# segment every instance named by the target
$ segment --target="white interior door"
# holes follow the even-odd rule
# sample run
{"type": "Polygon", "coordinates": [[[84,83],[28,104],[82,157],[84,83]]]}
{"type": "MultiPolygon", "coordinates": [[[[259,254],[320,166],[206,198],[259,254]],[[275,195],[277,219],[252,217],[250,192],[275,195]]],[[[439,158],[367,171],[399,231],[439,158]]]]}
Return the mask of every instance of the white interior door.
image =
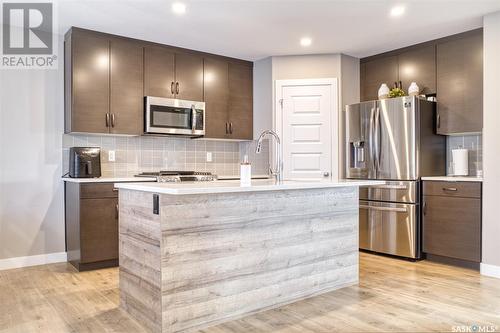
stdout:
{"type": "Polygon", "coordinates": [[[336,79],[322,79],[318,80],[291,80],[277,81],[277,131],[282,139],[284,179],[305,179],[328,180],[337,178],[337,127],[337,90],[336,79]]]}

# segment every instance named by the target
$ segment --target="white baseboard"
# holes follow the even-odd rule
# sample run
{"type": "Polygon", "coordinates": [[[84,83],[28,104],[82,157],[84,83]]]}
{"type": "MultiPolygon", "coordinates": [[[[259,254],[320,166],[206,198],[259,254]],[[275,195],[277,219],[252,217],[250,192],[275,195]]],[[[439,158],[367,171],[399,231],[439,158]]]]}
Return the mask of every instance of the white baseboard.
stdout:
{"type": "Polygon", "coordinates": [[[22,257],[18,257],[5,259],[0,259],[0,270],[4,270],[18,268],[33,266],[55,263],[67,261],[67,252],[60,252],[58,253],[53,253],[38,255],[22,257]]]}
{"type": "Polygon", "coordinates": [[[480,266],[480,271],[481,275],[483,275],[491,277],[500,278],[500,266],[491,265],[489,264],[481,263],[480,266]]]}

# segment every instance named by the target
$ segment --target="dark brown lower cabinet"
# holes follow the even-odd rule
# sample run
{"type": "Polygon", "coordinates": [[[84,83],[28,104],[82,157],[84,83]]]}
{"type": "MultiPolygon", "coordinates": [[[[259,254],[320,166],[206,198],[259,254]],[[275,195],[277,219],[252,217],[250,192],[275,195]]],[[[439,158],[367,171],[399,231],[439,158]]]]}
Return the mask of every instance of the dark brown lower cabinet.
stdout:
{"type": "Polygon", "coordinates": [[[118,191],[114,189],[114,183],[81,183],[65,182],[66,228],[66,245],[68,256],[68,261],[80,271],[99,268],[118,266],[118,191]]]}
{"type": "Polygon", "coordinates": [[[481,257],[481,183],[463,183],[428,181],[424,181],[423,214],[423,251],[430,256],[437,256],[441,259],[449,258],[451,263],[460,263],[474,267],[473,263],[479,264],[481,257]]]}

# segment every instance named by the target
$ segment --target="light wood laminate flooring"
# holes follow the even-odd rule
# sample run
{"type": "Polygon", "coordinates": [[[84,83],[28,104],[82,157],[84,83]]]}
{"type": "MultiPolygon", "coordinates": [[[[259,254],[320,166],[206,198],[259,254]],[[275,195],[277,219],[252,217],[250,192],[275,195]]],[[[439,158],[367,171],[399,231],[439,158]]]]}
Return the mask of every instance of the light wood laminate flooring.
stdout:
{"type": "MultiPolygon", "coordinates": [[[[301,301],[276,309],[266,311],[205,329],[205,333],[244,332],[412,332],[449,331],[479,325],[500,331],[500,280],[479,275],[476,271],[422,261],[417,263],[361,253],[360,257],[360,284],[301,301]]],[[[146,332],[143,328],[118,307],[119,300],[117,268],[78,273],[70,264],[62,263],[12,270],[0,271],[0,332],[146,332]]]]}

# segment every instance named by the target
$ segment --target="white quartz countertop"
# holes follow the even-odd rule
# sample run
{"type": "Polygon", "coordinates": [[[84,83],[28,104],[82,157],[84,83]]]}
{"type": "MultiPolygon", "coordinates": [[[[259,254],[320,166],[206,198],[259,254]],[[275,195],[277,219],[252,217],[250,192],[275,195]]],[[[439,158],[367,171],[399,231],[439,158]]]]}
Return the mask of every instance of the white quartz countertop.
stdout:
{"type": "Polygon", "coordinates": [[[470,176],[432,176],[428,177],[424,177],[420,178],[423,180],[436,181],[462,182],[482,182],[483,178],[482,177],[470,176]]]}
{"type": "Polygon", "coordinates": [[[104,183],[127,182],[156,182],[156,178],[140,177],[110,177],[88,178],[77,178],[63,177],[63,181],[69,182],[80,183],[104,183]]]}
{"type": "Polygon", "coordinates": [[[116,188],[163,194],[182,195],[216,193],[230,193],[247,192],[270,191],[287,190],[328,188],[361,186],[380,185],[385,184],[385,181],[363,180],[341,180],[332,182],[318,181],[285,181],[279,184],[275,184],[273,180],[252,180],[252,185],[244,187],[240,186],[240,182],[233,180],[217,180],[219,181],[207,182],[164,183],[119,183],[115,184],[116,188]]]}

